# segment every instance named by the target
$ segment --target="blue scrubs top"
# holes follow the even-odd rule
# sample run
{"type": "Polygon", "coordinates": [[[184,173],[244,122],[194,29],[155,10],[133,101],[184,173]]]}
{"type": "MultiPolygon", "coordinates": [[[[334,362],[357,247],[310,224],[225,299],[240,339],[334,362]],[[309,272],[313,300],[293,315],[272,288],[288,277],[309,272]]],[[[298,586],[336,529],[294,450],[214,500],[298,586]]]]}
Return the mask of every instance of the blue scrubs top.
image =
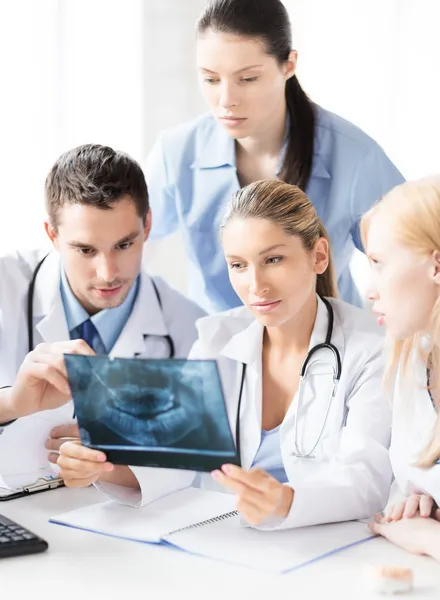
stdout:
{"type": "MultiPolygon", "coordinates": [[[[235,141],[213,117],[209,114],[164,132],[157,141],[148,159],[146,175],[153,217],[152,239],[158,239],[180,230],[189,255],[189,296],[209,312],[223,311],[240,305],[240,301],[230,285],[227,266],[221,248],[219,227],[225,205],[233,194],[240,188],[236,167],[235,141]]],[[[314,205],[331,238],[340,295],[342,299],[353,304],[362,305],[349,270],[349,264],[355,247],[362,250],[359,229],[359,218],[388,191],[405,180],[376,142],[354,125],[334,114],[316,105],[317,115],[314,154],[311,177],[306,191],[314,205]]]]}
{"type": "Polygon", "coordinates": [[[288,478],[283,465],[280,442],[280,429],[281,425],[278,426],[270,430],[262,430],[260,445],[256,455],[252,464],[252,468],[259,468],[266,472],[276,479],[281,483],[287,482],[288,478]]]}

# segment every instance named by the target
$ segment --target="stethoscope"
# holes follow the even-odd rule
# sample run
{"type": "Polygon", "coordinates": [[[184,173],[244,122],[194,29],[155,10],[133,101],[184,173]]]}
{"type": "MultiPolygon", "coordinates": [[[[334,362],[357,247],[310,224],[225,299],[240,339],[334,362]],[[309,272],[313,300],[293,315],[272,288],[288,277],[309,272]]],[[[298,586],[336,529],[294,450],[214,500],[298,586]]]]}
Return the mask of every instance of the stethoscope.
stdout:
{"type": "MultiPolygon", "coordinates": [[[[334,323],[334,311],[327,299],[321,298],[326,307],[328,314],[328,324],[325,342],[316,345],[310,349],[301,367],[299,384],[297,394],[297,399],[295,408],[294,447],[293,456],[300,458],[311,459],[316,457],[313,454],[321,439],[325,428],[332,403],[335,396],[338,384],[341,376],[342,366],[340,355],[338,350],[331,341],[334,323]],[[298,415],[301,405],[301,390],[303,381],[307,374],[307,370],[314,355],[319,351],[326,349],[332,352],[333,358],[333,386],[322,426],[315,443],[309,451],[301,451],[298,444],[298,415]]],[[[236,447],[238,456],[240,456],[240,412],[247,364],[243,363],[242,373],[239,391],[236,426],[236,447]]]]}
{"type": "MultiPolygon", "coordinates": [[[[33,323],[33,305],[35,286],[38,273],[48,255],[48,253],[37,265],[34,271],[28,288],[27,305],[27,317],[28,339],[28,348],[30,353],[34,348],[33,323]]],[[[156,336],[162,338],[168,349],[168,358],[173,359],[175,356],[175,349],[174,342],[169,334],[161,336],[156,336]]],[[[160,308],[162,311],[162,303],[160,295],[154,280],[150,278],[160,308]]],[[[148,334],[144,334],[144,342],[149,336],[148,334]]],[[[135,356],[139,356],[139,353],[135,353],[135,356]]]]}

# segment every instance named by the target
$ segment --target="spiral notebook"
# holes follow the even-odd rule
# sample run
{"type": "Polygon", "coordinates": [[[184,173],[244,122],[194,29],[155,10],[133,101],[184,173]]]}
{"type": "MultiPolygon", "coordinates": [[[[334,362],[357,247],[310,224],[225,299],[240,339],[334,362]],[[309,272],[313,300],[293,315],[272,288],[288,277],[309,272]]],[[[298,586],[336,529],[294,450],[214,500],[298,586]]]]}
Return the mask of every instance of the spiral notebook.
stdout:
{"type": "Polygon", "coordinates": [[[194,554],[211,558],[219,561],[276,573],[285,573],[302,567],[357,544],[365,542],[373,538],[365,523],[352,522],[278,531],[262,531],[246,526],[235,510],[235,496],[194,488],[186,488],[155,501],[140,509],[124,506],[112,501],[92,505],[56,516],[50,519],[52,523],[139,542],[167,545],[194,554]]]}

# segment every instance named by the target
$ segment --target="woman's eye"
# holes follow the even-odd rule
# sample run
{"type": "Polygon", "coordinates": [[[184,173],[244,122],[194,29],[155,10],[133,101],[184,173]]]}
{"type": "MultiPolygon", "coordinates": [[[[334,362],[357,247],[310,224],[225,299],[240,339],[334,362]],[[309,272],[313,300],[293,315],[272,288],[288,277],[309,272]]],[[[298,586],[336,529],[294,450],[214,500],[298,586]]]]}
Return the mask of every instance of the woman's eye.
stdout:
{"type": "Polygon", "coordinates": [[[282,261],[283,257],[278,256],[276,257],[269,257],[266,262],[269,264],[277,264],[282,261]]]}
{"type": "Polygon", "coordinates": [[[239,263],[235,262],[230,264],[230,268],[233,269],[238,270],[244,268],[244,267],[243,263],[239,263]]]}
{"type": "Polygon", "coordinates": [[[80,248],[79,250],[80,254],[87,256],[92,254],[93,253],[93,249],[89,248],[80,248]]]}
{"type": "Polygon", "coordinates": [[[260,78],[257,76],[252,77],[242,78],[241,81],[247,83],[251,83],[256,81],[260,78]]]}
{"type": "Polygon", "coordinates": [[[217,83],[219,80],[215,78],[213,78],[205,77],[204,80],[205,83],[212,84],[217,83]]]}
{"type": "Polygon", "coordinates": [[[383,269],[383,263],[379,261],[376,259],[370,259],[370,263],[371,269],[375,271],[375,272],[382,271],[383,269]]]}

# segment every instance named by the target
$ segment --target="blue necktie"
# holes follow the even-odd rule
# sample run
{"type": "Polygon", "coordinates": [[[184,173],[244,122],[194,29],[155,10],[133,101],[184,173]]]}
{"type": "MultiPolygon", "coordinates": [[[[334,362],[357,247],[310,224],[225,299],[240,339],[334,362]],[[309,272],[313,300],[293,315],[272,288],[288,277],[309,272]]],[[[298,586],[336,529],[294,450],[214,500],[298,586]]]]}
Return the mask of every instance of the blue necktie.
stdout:
{"type": "Polygon", "coordinates": [[[79,338],[84,340],[97,354],[107,354],[107,352],[99,334],[95,326],[91,320],[88,319],[72,330],[73,337],[79,338]]]}

